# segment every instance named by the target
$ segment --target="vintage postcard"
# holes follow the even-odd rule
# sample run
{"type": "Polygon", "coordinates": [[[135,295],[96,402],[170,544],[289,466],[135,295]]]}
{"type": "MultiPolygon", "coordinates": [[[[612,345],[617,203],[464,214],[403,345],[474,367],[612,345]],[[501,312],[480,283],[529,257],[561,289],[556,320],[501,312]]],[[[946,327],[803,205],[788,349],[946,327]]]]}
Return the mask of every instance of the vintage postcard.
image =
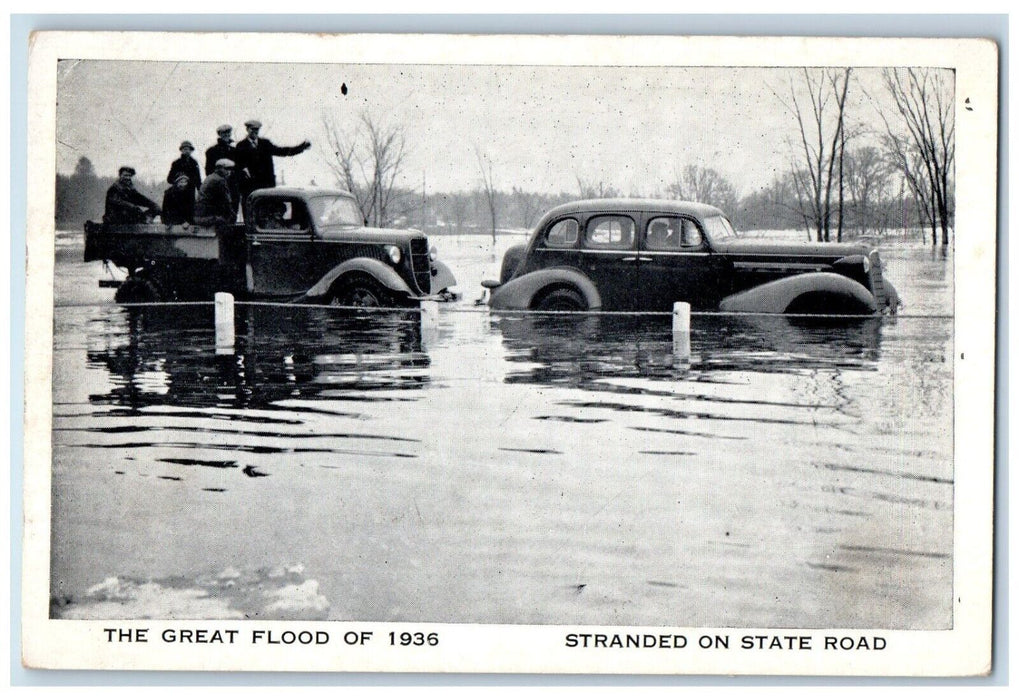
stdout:
{"type": "Polygon", "coordinates": [[[85,33],[37,33],[30,41],[23,662],[28,668],[652,674],[981,675],[991,670],[998,53],[990,40],[85,33]]]}

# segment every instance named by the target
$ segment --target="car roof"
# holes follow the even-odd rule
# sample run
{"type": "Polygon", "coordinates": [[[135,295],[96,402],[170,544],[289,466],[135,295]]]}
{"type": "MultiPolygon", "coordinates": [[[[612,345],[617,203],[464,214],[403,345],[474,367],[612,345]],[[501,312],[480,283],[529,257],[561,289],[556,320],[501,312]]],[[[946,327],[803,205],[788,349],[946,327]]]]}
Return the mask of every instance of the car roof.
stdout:
{"type": "Polygon", "coordinates": [[[565,214],[596,212],[634,212],[669,213],[689,215],[701,218],[723,214],[719,209],[707,204],[695,202],[659,199],[629,198],[603,198],[579,200],[570,202],[559,205],[547,212],[543,219],[547,219],[565,214]]]}
{"type": "Polygon", "coordinates": [[[252,194],[255,196],[264,196],[268,195],[279,196],[286,196],[304,198],[316,196],[338,196],[353,197],[351,193],[344,190],[331,188],[307,187],[298,187],[285,186],[256,190],[252,194]]]}

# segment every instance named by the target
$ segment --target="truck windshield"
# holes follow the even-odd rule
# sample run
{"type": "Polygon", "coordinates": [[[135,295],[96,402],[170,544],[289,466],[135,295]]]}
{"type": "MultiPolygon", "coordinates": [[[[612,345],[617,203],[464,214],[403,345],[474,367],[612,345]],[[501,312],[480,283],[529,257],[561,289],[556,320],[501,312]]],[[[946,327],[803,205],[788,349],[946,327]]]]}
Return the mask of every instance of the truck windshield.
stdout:
{"type": "Polygon", "coordinates": [[[356,226],[362,226],[364,222],[363,216],[356,203],[352,198],[340,196],[320,196],[310,198],[308,204],[317,227],[337,225],[356,226]]]}
{"type": "Polygon", "coordinates": [[[722,216],[713,216],[702,220],[710,241],[717,242],[738,238],[738,234],[736,233],[728,219],[722,216]]]}

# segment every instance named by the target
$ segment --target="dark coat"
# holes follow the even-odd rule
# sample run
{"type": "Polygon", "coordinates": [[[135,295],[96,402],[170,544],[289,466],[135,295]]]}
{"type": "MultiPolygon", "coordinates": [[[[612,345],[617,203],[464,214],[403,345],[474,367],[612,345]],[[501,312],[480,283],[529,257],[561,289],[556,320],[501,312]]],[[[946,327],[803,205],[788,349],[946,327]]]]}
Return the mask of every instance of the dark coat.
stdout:
{"type": "Polygon", "coordinates": [[[215,172],[206,178],[200,189],[195,207],[195,222],[202,225],[212,225],[218,223],[233,223],[236,219],[236,209],[231,194],[231,188],[226,178],[215,172]]]}
{"type": "Polygon", "coordinates": [[[237,171],[247,170],[247,176],[241,176],[241,189],[245,196],[253,190],[268,187],[274,187],[276,183],[273,160],[273,156],[292,156],[302,153],[310,147],[310,143],[304,142],[294,147],[285,147],[277,146],[267,139],[261,138],[254,144],[248,139],[239,142],[235,149],[237,157],[237,171]]]}
{"type": "Polygon", "coordinates": [[[187,188],[190,192],[193,199],[202,181],[200,170],[197,161],[189,155],[183,156],[172,162],[167,178],[167,182],[172,186],[178,177],[183,174],[188,177],[188,184],[187,188]]]}
{"type": "MultiPolygon", "coordinates": [[[[218,160],[225,158],[230,160],[238,165],[238,155],[234,146],[221,140],[217,140],[216,144],[206,150],[205,172],[207,176],[215,172],[215,165],[218,160]]],[[[237,172],[236,169],[229,179],[230,191],[233,213],[235,218],[241,199],[237,172]]]]}
{"type": "Polygon", "coordinates": [[[159,206],[154,202],[139,192],[132,186],[126,186],[117,181],[109,188],[106,195],[105,205],[104,222],[113,224],[134,223],[145,223],[147,213],[159,213],[159,206]]]}
{"type": "Polygon", "coordinates": [[[162,223],[172,225],[187,223],[193,224],[195,215],[195,196],[188,188],[180,189],[174,186],[167,189],[164,193],[162,211],[162,223]]]}

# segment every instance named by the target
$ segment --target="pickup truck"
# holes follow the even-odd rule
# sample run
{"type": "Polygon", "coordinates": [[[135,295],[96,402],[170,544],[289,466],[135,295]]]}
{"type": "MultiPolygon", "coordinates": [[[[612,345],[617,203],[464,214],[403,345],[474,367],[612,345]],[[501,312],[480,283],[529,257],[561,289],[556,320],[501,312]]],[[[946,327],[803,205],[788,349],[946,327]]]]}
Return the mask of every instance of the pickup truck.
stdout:
{"type": "Polygon", "coordinates": [[[437,260],[423,232],[368,227],[351,193],[340,190],[280,187],[253,191],[249,200],[250,221],[208,227],[188,225],[86,223],[84,261],[106,261],[128,271],[123,282],[109,281],[102,286],[118,286],[115,299],[122,304],[182,300],[211,300],[217,291],[231,292],[240,299],[272,300],[368,307],[410,307],[427,298],[449,298],[456,281],[447,267],[437,260]]]}

